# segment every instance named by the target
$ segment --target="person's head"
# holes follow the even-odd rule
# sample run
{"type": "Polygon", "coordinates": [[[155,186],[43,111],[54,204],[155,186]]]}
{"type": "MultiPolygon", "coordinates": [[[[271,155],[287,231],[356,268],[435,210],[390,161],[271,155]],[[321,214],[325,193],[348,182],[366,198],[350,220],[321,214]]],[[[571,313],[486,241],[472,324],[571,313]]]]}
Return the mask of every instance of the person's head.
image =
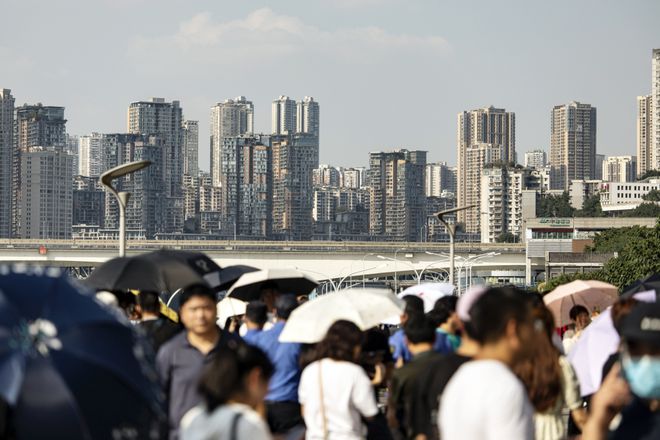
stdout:
{"type": "Polygon", "coordinates": [[[430,350],[432,347],[436,337],[436,327],[426,315],[415,315],[408,319],[404,327],[404,332],[407,344],[411,352],[415,354],[416,352],[430,350]]]}
{"type": "Polygon", "coordinates": [[[471,340],[476,341],[473,328],[472,330],[470,311],[475,302],[489,289],[485,286],[478,285],[480,286],[474,286],[468,289],[457,301],[456,310],[457,317],[460,323],[460,327],[462,331],[463,337],[467,336],[471,340]]]}
{"type": "Polygon", "coordinates": [[[251,329],[262,329],[268,318],[267,315],[268,311],[265,303],[261,301],[253,301],[247,304],[246,309],[245,317],[246,325],[251,329]]]}
{"type": "Polygon", "coordinates": [[[247,404],[253,408],[257,408],[263,401],[268,391],[268,383],[274,371],[273,366],[266,355],[259,348],[246,344],[241,343],[231,347],[224,348],[217,352],[202,376],[199,386],[199,391],[205,401],[207,410],[211,412],[219,406],[232,402],[247,404]]]}
{"type": "Polygon", "coordinates": [[[574,305],[569,311],[569,317],[574,324],[576,331],[580,331],[587,327],[591,321],[590,314],[587,308],[582,305],[574,305]]]}
{"type": "Polygon", "coordinates": [[[147,291],[143,291],[138,294],[137,300],[137,305],[140,312],[143,318],[148,317],[158,316],[160,312],[160,302],[159,295],[155,292],[147,291]]]}
{"type": "Polygon", "coordinates": [[[217,315],[216,297],[212,290],[205,286],[201,285],[195,285],[184,289],[180,295],[180,309],[179,313],[180,319],[187,331],[199,335],[203,335],[215,331],[217,315]]]}
{"type": "Polygon", "coordinates": [[[277,318],[280,320],[286,321],[294,310],[298,307],[299,304],[294,294],[286,294],[278,296],[275,302],[275,309],[277,318]]]}
{"type": "Polygon", "coordinates": [[[639,302],[623,320],[621,327],[621,332],[623,347],[621,358],[624,375],[635,395],[645,399],[660,399],[660,303],[649,303],[639,302]]]}
{"type": "Polygon", "coordinates": [[[434,305],[434,310],[445,310],[448,316],[444,323],[446,324],[447,330],[453,333],[457,331],[460,327],[460,322],[456,313],[456,309],[458,298],[452,295],[448,295],[438,299],[434,305]]]}
{"type": "Polygon", "coordinates": [[[260,290],[260,299],[267,305],[269,313],[275,310],[275,300],[279,297],[280,293],[279,286],[274,281],[268,281],[261,285],[260,290]]]}
{"type": "Polygon", "coordinates": [[[533,320],[530,305],[524,293],[514,288],[490,288],[479,297],[469,310],[470,326],[475,339],[482,347],[483,352],[486,348],[489,353],[497,356],[503,361],[511,365],[528,354],[529,346],[533,338],[533,320]]]}
{"type": "Polygon", "coordinates": [[[420,315],[424,314],[424,303],[422,299],[417,296],[413,295],[407,295],[402,298],[405,304],[404,312],[401,318],[401,324],[405,326],[405,323],[411,316],[416,315],[420,315]]]}
{"type": "Polygon", "coordinates": [[[359,358],[363,339],[363,332],[353,323],[346,320],[338,320],[330,326],[323,340],[317,346],[317,359],[329,358],[340,361],[357,362],[359,358]]]}
{"type": "Polygon", "coordinates": [[[623,322],[625,317],[628,316],[634,307],[639,302],[634,298],[623,298],[613,304],[610,310],[611,319],[615,329],[620,336],[621,334],[623,322]]]}

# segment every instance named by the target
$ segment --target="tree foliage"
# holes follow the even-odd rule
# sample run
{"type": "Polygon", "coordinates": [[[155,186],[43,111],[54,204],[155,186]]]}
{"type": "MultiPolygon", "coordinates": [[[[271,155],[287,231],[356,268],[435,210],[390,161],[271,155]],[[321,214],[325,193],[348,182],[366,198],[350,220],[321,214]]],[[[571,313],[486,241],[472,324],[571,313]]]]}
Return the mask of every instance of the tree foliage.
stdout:
{"type": "Polygon", "coordinates": [[[660,191],[657,189],[653,189],[643,196],[642,197],[643,200],[656,202],[660,201],[660,191]]]}
{"type": "Polygon", "coordinates": [[[604,217],[605,215],[602,210],[600,201],[600,197],[597,193],[588,197],[584,200],[582,209],[574,212],[576,217],[604,217]]]}
{"type": "Polygon", "coordinates": [[[595,280],[606,281],[605,273],[601,270],[598,271],[581,273],[581,272],[560,275],[538,285],[538,290],[540,294],[547,294],[559,286],[576,280],[595,280]]]}
{"type": "Polygon", "coordinates": [[[537,213],[537,217],[573,217],[575,210],[570,204],[570,198],[568,192],[564,191],[561,195],[548,194],[542,195],[539,205],[539,212],[537,213]]]}
{"type": "Polygon", "coordinates": [[[637,178],[638,181],[641,181],[649,178],[656,177],[660,177],[660,170],[648,170],[642,175],[637,178]]]}
{"type": "Polygon", "coordinates": [[[496,242],[499,243],[513,243],[518,241],[518,240],[517,236],[510,232],[505,232],[496,237],[496,242]]]}
{"type": "Polygon", "coordinates": [[[620,216],[624,217],[660,217],[660,205],[652,202],[647,202],[641,204],[634,209],[626,212],[620,216]]]}

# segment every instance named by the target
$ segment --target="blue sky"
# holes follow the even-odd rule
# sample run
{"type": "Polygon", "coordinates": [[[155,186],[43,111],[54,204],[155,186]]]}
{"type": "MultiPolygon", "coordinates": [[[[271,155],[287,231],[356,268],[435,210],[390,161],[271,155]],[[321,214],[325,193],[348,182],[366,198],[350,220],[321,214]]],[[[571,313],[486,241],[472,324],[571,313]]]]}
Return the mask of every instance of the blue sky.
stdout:
{"type": "Polygon", "coordinates": [[[2,0],[3,21],[0,27],[0,87],[11,88],[18,104],[39,102],[66,106],[69,133],[125,132],[128,103],[154,96],[180,100],[187,118],[200,120],[200,167],[208,169],[208,120],[211,105],[226,98],[245,95],[255,103],[256,130],[270,131],[270,102],[282,93],[297,99],[314,96],[321,104],[321,162],[337,165],[366,165],[369,151],[402,147],[427,149],[431,160],[455,163],[456,113],[492,104],[517,113],[517,154],[535,148],[549,148],[549,122],[551,106],[577,100],[598,107],[598,152],[605,154],[635,154],[635,96],[651,92],[650,58],[652,47],[660,47],[660,0],[566,0],[540,1],[524,0],[475,1],[415,0],[282,0],[278,1],[162,0],[2,0]]]}

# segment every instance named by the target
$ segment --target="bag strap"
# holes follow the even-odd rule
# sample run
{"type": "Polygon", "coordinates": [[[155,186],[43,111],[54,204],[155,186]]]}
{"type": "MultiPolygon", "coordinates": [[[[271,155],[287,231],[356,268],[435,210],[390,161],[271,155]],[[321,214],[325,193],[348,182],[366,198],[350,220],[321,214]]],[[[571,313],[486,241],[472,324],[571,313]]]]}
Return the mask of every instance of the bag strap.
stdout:
{"type": "Polygon", "coordinates": [[[323,432],[323,439],[328,440],[328,431],[326,413],[325,408],[323,387],[322,378],[322,372],[321,368],[322,364],[322,360],[318,360],[318,380],[319,384],[320,404],[321,414],[322,418],[323,432]]]}
{"type": "Polygon", "coordinates": [[[238,440],[237,433],[238,424],[242,416],[242,412],[238,412],[234,414],[231,423],[229,440],[238,440]]]}

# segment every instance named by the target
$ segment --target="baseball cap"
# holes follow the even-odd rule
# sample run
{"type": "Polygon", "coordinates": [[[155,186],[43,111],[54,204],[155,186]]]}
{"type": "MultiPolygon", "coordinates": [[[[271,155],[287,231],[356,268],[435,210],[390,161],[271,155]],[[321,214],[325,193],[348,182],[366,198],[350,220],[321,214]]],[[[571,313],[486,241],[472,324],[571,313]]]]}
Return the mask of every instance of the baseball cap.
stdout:
{"type": "Polygon", "coordinates": [[[636,341],[649,343],[655,345],[660,345],[660,303],[647,303],[641,302],[634,307],[628,316],[623,319],[621,334],[624,339],[630,341],[636,341]]]}

